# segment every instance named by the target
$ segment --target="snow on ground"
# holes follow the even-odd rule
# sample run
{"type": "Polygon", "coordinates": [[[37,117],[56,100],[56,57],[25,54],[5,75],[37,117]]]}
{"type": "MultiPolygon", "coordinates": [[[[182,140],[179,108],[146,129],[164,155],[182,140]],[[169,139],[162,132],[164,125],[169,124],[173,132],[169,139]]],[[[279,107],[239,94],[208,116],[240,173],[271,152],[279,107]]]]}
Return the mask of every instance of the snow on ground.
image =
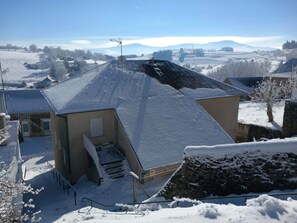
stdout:
{"type": "MultiPolygon", "coordinates": [[[[219,202],[224,204],[204,203],[199,201],[192,207],[165,208],[155,211],[135,209],[134,211],[124,212],[112,212],[94,207],[87,206],[81,202],[81,198],[84,196],[94,199],[105,204],[124,203],[132,203],[132,178],[128,175],[124,178],[117,180],[107,179],[102,186],[98,186],[84,177],[83,176],[75,186],[78,193],[78,205],[74,206],[74,199],[72,191],[70,189],[70,195],[65,194],[62,189],[54,179],[51,172],[51,168],[47,163],[54,165],[52,150],[47,148],[52,148],[52,138],[48,137],[26,137],[24,142],[21,145],[21,149],[24,155],[25,164],[27,171],[25,181],[30,184],[35,188],[45,187],[38,195],[34,195],[33,199],[36,206],[36,210],[41,210],[41,222],[124,222],[210,222],[218,222],[223,223],[238,222],[289,222],[296,222],[297,216],[297,201],[289,198],[286,200],[281,200],[265,195],[261,195],[260,197],[247,200],[246,204],[240,206],[238,205],[229,204],[229,199],[219,202]]],[[[165,178],[145,185],[145,188],[151,188],[147,192],[151,195],[157,192],[167,179],[165,178]]],[[[137,195],[138,201],[142,201],[147,197],[137,188],[137,195]]],[[[25,195],[25,199],[30,198],[25,195]]]]}
{"type": "MultiPolygon", "coordinates": [[[[77,206],[74,205],[74,198],[72,189],[69,196],[66,191],[64,194],[62,187],[57,183],[52,174],[51,167],[48,163],[54,165],[52,146],[52,138],[47,136],[48,137],[25,137],[25,141],[21,145],[21,150],[23,155],[23,170],[26,166],[26,172],[24,180],[34,188],[36,189],[44,187],[44,190],[37,195],[33,195],[34,204],[36,205],[36,210],[41,210],[41,214],[39,215],[42,219],[42,222],[54,222],[63,215],[74,211],[75,213],[79,212],[81,208],[85,206],[81,201],[82,197],[87,197],[108,205],[118,203],[133,203],[132,177],[128,173],[128,167],[126,163],[126,172],[124,178],[116,179],[110,179],[106,178],[103,184],[100,186],[90,181],[84,176],[74,186],[78,193],[77,202],[77,206]]],[[[168,179],[168,177],[165,177],[158,180],[147,183],[144,187],[149,195],[157,193],[168,179]]],[[[137,201],[140,202],[148,198],[137,186],[137,201]]],[[[25,199],[29,199],[28,195],[24,195],[25,199]]]]}
{"type": "Polygon", "coordinates": [[[258,103],[250,101],[240,102],[239,107],[238,122],[246,124],[250,124],[267,127],[269,128],[281,130],[283,122],[284,105],[284,101],[283,101],[276,103],[274,109],[273,107],[274,122],[270,123],[268,122],[268,118],[266,112],[266,108],[264,103],[258,103]]]}
{"type": "Polygon", "coordinates": [[[227,222],[240,223],[244,222],[246,223],[259,222],[263,223],[284,222],[296,222],[297,216],[297,201],[289,198],[289,199],[285,201],[274,198],[267,195],[261,195],[260,197],[248,200],[247,201],[245,206],[236,206],[231,204],[223,205],[204,203],[200,202],[196,205],[192,207],[182,208],[166,208],[155,211],[145,211],[141,213],[129,212],[125,213],[121,212],[117,212],[113,213],[94,208],[86,207],[60,217],[56,222],[126,222],[160,222],[164,223],[169,222],[185,222],[189,223],[194,222],[201,222],[210,223],[218,222],[222,223],[227,222]]]}
{"type": "Polygon", "coordinates": [[[24,66],[24,62],[25,63],[33,64],[39,62],[39,53],[35,53],[20,51],[21,50],[15,51],[0,50],[0,59],[2,67],[2,70],[9,68],[9,72],[2,75],[5,83],[22,83],[24,80],[26,83],[30,83],[38,81],[43,79],[47,76],[47,72],[43,72],[42,70],[38,70],[28,69],[24,66]]]}

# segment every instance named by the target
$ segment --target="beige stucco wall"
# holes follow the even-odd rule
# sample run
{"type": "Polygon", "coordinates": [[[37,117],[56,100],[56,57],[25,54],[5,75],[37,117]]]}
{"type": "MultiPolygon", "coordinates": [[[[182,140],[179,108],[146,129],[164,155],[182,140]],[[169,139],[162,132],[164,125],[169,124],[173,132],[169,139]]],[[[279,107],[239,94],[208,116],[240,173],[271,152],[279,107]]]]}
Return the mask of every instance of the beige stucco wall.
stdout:
{"type": "Polygon", "coordinates": [[[52,111],[51,114],[52,135],[54,150],[55,167],[67,180],[68,178],[68,166],[64,164],[64,155],[67,151],[63,152],[61,148],[67,149],[66,146],[67,144],[66,127],[65,119],[64,121],[63,118],[55,116],[55,115],[52,111]],[[60,143],[60,147],[59,149],[59,145],[60,143]]]}
{"type": "Polygon", "coordinates": [[[100,111],[90,112],[70,114],[67,115],[68,127],[68,134],[70,153],[71,175],[71,182],[76,182],[82,175],[86,174],[88,166],[88,156],[83,144],[83,134],[90,135],[90,119],[98,118],[102,118],[103,122],[103,136],[97,137],[92,138],[92,141],[96,144],[100,144],[106,142],[114,142],[114,116],[112,110],[104,110],[100,111]]]}
{"type": "Polygon", "coordinates": [[[107,142],[118,144],[121,151],[126,157],[128,161],[131,170],[141,177],[145,177],[144,182],[173,173],[179,165],[179,163],[171,164],[166,166],[155,168],[148,170],[143,170],[124,130],[114,110],[106,110],[102,111],[88,112],[82,113],[68,114],[67,117],[57,117],[51,112],[52,120],[53,137],[54,141],[54,154],[56,167],[71,183],[75,183],[82,175],[87,174],[89,165],[89,161],[87,152],[84,147],[83,142],[83,134],[90,135],[90,119],[97,118],[103,118],[103,136],[90,138],[94,144],[101,144],[107,142]],[[68,157],[68,147],[69,149],[70,160],[67,159],[65,165],[64,154],[68,157]],[[59,149],[59,144],[61,145],[61,149],[59,149]]]}
{"type": "Polygon", "coordinates": [[[238,96],[230,96],[228,97],[215,98],[205,99],[201,99],[197,100],[198,103],[203,106],[203,107],[220,125],[235,141],[237,128],[238,114],[238,110],[240,97],[238,96]]]}
{"type": "Polygon", "coordinates": [[[146,170],[145,173],[144,175],[143,173],[143,179],[142,177],[143,182],[147,182],[155,179],[158,178],[171,175],[174,173],[181,164],[181,162],[177,162],[179,163],[175,163],[164,166],[159,167],[146,170]]]}

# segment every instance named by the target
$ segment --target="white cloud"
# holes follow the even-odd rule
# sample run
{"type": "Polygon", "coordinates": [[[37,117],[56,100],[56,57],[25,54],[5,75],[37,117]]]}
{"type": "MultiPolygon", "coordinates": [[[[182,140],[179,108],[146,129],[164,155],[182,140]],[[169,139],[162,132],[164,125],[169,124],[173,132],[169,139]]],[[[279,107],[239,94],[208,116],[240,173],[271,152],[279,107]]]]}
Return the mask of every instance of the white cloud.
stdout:
{"type": "Polygon", "coordinates": [[[84,45],[88,45],[92,43],[88,40],[72,40],[71,43],[73,44],[84,45]]]}

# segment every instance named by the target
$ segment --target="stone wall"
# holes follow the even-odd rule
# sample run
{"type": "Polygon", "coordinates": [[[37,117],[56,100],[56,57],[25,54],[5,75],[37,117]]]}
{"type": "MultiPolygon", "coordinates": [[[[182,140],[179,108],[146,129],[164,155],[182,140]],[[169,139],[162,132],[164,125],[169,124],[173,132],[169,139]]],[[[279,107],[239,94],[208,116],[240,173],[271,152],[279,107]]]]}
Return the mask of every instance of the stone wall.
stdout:
{"type": "Polygon", "coordinates": [[[202,158],[198,156],[186,157],[182,165],[172,177],[169,182],[159,194],[159,196],[163,196],[168,199],[175,197],[185,197],[195,199],[206,197],[211,195],[216,196],[224,196],[232,194],[244,194],[252,192],[258,193],[276,190],[297,189],[297,154],[291,152],[277,153],[275,154],[263,153],[259,150],[229,155],[220,158],[210,157],[202,158]]]}
{"type": "Polygon", "coordinates": [[[297,101],[289,100],[287,100],[285,104],[284,116],[283,121],[283,133],[284,137],[289,137],[295,135],[297,135],[297,101]]]}
{"type": "Polygon", "coordinates": [[[236,142],[249,142],[254,141],[254,139],[258,140],[262,138],[272,139],[275,138],[283,138],[283,136],[282,131],[275,129],[268,128],[251,124],[238,123],[237,133],[236,138],[236,142]]]}

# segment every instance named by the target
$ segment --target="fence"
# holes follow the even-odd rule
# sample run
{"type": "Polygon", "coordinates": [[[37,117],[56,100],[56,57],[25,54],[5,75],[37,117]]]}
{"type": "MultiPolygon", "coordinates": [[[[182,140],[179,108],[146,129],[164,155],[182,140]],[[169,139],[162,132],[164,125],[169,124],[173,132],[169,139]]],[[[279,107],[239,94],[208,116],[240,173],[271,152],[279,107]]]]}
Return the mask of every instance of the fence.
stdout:
{"type": "Polygon", "coordinates": [[[69,197],[70,195],[70,190],[72,190],[74,199],[74,203],[76,207],[77,203],[77,192],[75,188],[62,176],[60,172],[55,169],[53,165],[51,165],[48,161],[47,164],[52,170],[52,174],[57,183],[63,188],[63,191],[65,194],[66,190],[69,197]]]}

